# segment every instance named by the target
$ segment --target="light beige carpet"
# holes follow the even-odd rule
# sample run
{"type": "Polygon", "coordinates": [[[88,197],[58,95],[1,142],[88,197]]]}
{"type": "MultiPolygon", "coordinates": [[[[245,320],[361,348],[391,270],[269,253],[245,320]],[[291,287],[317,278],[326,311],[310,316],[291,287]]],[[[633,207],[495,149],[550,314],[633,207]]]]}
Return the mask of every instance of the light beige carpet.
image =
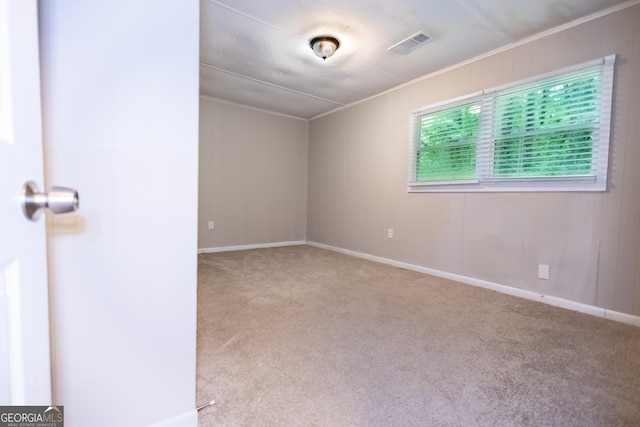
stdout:
{"type": "Polygon", "coordinates": [[[200,426],[640,426],[640,328],[586,315],[312,247],[289,247],[209,254],[199,256],[197,380],[197,403],[217,402],[199,413],[200,426]]]}

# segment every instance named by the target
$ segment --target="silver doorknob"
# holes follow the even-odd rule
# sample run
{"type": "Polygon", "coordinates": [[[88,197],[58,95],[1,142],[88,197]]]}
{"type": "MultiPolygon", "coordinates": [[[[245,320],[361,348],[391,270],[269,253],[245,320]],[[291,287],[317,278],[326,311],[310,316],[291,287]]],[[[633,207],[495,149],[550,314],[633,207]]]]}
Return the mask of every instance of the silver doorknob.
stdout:
{"type": "Polygon", "coordinates": [[[79,206],[79,196],[77,191],[72,189],[61,187],[52,187],[48,193],[40,193],[39,189],[34,182],[30,181],[24,184],[22,190],[21,203],[23,212],[26,218],[33,221],[37,221],[40,217],[44,209],[48,208],[52,213],[57,214],[73,212],[77,210],[79,206]]]}

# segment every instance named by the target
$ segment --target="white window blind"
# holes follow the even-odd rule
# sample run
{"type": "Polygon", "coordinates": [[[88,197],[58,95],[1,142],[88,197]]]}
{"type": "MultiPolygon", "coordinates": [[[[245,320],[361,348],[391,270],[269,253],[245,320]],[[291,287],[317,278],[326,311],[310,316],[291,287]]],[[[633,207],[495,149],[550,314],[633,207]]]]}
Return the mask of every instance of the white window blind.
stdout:
{"type": "Polygon", "coordinates": [[[606,183],[609,143],[614,55],[602,59],[527,81],[483,92],[477,95],[412,112],[411,158],[409,184],[409,191],[605,191],[606,183]]]}

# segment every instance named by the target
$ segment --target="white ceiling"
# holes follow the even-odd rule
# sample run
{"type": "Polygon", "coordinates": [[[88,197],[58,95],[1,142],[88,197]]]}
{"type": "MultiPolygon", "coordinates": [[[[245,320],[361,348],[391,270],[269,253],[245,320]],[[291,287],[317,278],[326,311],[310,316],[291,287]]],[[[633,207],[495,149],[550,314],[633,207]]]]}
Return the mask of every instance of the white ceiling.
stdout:
{"type": "Polygon", "coordinates": [[[622,0],[318,0],[201,0],[200,91],[202,95],[302,118],[309,118],[374,95],[417,78],[566,23],[620,4],[635,3],[622,0]],[[316,35],[332,34],[341,41],[341,49],[325,61],[315,56],[308,41],[316,35]],[[388,48],[419,31],[433,38],[404,55],[389,52],[388,48]]]}

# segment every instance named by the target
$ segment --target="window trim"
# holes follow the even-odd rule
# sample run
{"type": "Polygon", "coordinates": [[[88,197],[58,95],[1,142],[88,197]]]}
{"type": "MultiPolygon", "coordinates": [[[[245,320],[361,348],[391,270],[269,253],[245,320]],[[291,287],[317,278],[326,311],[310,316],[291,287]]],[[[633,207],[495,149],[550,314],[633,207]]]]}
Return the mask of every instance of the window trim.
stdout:
{"type": "Polygon", "coordinates": [[[408,187],[408,192],[413,193],[438,192],[567,192],[580,191],[599,192],[606,191],[607,185],[611,130],[614,67],[616,55],[611,55],[595,60],[589,61],[473,93],[415,109],[410,112],[410,129],[408,187]],[[452,108],[478,99],[482,102],[480,135],[491,135],[487,138],[492,140],[493,110],[493,101],[497,93],[536,83],[536,82],[586,70],[598,66],[602,67],[602,87],[600,117],[604,119],[598,128],[597,144],[593,147],[598,149],[596,176],[582,176],[482,179],[491,168],[490,164],[476,163],[476,179],[415,182],[415,173],[417,165],[418,117],[423,113],[444,108],[452,108]]]}

